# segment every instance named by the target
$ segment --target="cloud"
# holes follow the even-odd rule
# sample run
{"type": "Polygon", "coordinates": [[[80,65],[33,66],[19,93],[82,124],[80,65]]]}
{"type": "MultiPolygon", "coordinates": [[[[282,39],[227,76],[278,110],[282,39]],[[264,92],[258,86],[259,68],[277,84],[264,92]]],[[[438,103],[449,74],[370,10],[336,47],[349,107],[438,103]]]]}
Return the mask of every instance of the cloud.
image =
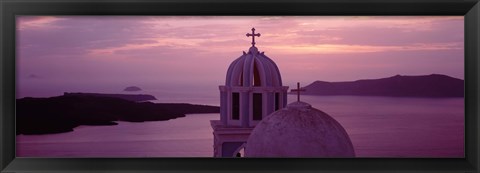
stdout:
{"type": "Polygon", "coordinates": [[[215,52],[227,52],[247,50],[251,39],[242,36],[249,31],[251,27],[256,27],[258,32],[262,33],[262,37],[257,39],[257,46],[283,51],[299,51],[299,53],[357,53],[377,51],[407,51],[421,49],[425,50],[454,49],[459,47],[451,45],[463,41],[463,28],[463,21],[461,17],[333,17],[326,16],[296,17],[227,17],[215,17],[211,16],[199,17],[188,16],[184,17],[108,17],[103,16],[81,17],[47,17],[21,18],[20,27],[46,26],[52,23],[59,28],[44,30],[23,30],[19,33],[20,53],[24,57],[46,57],[50,56],[79,57],[97,56],[122,53],[126,54],[130,51],[135,52],[152,48],[165,47],[172,49],[201,50],[215,52]]]}
{"type": "Polygon", "coordinates": [[[297,25],[288,25],[288,27],[276,27],[284,29],[280,32],[271,33],[268,29],[268,38],[265,42],[272,45],[287,43],[293,45],[341,44],[350,45],[381,46],[405,46],[413,44],[430,44],[458,42],[463,42],[463,17],[390,17],[372,17],[316,17],[294,18],[291,20],[300,20],[297,25]]]}
{"type": "Polygon", "coordinates": [[[61,20],[62,20],[62,18],[51,16],[21,16],[17,17],[17,29],[22,30],[37,29],[35,30],[52,29],[60,29],[61,27],[60,25],[56,25],[55,23],[61,20]]]}
{"type": "Polygon", "coordinates": [[[420,43],[415,43],[406,45],[396,46],[384,46],[370,45],[348,44],[319,44],[311,45],[313,44],[293,45],[283,45],[267,46],[271,51],[292,54],[350,54],[368,53],[375,52],[391,52],[414,51],[428,51],[451,50],[463,50],[463,42],[458,42],[456,43],[434,43],[430,44],[420,43]]]}
{"type": "Polygon", "coordinates": [[[191,84],[208,82],[217,85],[223,82],[228,65],[250,47],[251,38],[245,36],[253,26],[262,37],[256,39],[256,46],[274,60],[280,68],[285,81],[301,78],[306,81],[322,78],[334,81],[341,79],[347,80],[362,77],[382,77],[409,72],[422,73],[446,73],[457,77],[463,75],[463,16],[415,16],[391,17],[369,16],[363,17],[339,16],[180,16],[42,16],[38,17],[20,17],[18,22],[17,53],[19,75],[26,76],[32,74],[49,77],[38,81],[55,83],[59,85],[63,83],[95,85],[101,83],[115,84],[148,82],[152,83],[191,84]]]}

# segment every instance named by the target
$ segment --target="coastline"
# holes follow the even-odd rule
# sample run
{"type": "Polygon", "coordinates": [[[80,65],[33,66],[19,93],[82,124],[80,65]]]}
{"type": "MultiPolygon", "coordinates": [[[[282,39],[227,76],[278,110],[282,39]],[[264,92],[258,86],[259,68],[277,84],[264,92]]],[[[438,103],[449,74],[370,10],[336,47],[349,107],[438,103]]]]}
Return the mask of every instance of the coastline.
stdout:
{"type": "Polygon", "coordinates": [[[98,126],[108,126],[117,125],[116,121],[136,122],[155,121],[163,121],[183,117],[187,114],[202,113],[219,113],[219,106],[197,105],[185,103],[154,103],[147,101],[132,101],[119,98],[87,94],[85,95],[67,95],[45,98],[27,98],[17,99],[17,135],[22,134],[28,135],[43,134],[50,134],[70,132],[76,127],[81,125],[98,126]]]}

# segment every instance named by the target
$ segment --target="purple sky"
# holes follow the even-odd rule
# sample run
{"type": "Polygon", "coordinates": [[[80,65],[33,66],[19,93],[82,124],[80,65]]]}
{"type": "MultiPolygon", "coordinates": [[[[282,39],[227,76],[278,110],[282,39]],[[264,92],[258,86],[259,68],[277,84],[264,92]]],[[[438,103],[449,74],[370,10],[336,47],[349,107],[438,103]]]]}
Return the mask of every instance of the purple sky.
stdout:
{"type": "Polygon", "coordinates": [[[106,16],[77,17],[73,16],[23,16],[17,18],[17,37],[18,97],[54,95],[66,91],[110,92],[121,91],[124,87],[135,85],[145,89],[181,91],[196,88],[210,92],[218,92],[218,85],[224,84],[226,71],[230,63],[250,47],[251,38],[244,36],[254,26],[261,37],[256,39],[257,47],[276,62],[280,70],[285,85],[293,87],[297,81],[306,85],[316,80],[331,81],[344,81],[362,79],[389,77],[397,74],[410,75],[443,74],[462,79],[464,78],[464,25],[463,16],[428,16],[356,17],[352,16],[336,17],[332,16],[290,17],[180,17],[145,16],[132,17],[106,16]]]}

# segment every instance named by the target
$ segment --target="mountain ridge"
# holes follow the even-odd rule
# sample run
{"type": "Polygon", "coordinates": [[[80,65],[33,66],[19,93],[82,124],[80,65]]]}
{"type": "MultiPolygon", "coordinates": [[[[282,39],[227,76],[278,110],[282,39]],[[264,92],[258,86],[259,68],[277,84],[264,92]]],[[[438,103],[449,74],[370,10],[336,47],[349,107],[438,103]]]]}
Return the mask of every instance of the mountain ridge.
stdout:
{"type": "Polygon", "coordinates": [[[463,80],[440,74],[431,74],[429,75],[410,76],[402,75],[397,75],[389,77],[376,79],[363,79],[352,81],[330,82],[318,80],[302,88],[306,90],[300,94],[311,95],[344,95],[367,96],[381,96],[404,97],[464,97],[464,80],[463,80]]]}

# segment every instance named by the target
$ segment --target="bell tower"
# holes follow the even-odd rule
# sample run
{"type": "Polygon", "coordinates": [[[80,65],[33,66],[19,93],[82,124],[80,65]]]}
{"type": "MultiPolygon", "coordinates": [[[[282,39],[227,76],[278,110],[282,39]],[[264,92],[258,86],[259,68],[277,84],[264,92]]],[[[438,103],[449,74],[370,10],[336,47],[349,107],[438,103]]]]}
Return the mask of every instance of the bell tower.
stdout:
{"type": "Polygon", "coordinates": [[[285,107],[287,102],[287,86],[282,86],[282,82],[280,72],[276,64],[262,52],[260,53],[255,45],[255,37],[260,37],[260,33],[255,33],[255,28],[252,28],[252,33],[246,33],[247,37],[252,37],[252,45],[249,49],[248,53],[243,52],[241,56],[232,62],[227,71],[225,85],[219,86],[220,94],[220,120],[211,120],[211,125],[214,131],[214,157],[234,157],[242,149],[255,125],[267,116],[275,111],[285,107]]]}

